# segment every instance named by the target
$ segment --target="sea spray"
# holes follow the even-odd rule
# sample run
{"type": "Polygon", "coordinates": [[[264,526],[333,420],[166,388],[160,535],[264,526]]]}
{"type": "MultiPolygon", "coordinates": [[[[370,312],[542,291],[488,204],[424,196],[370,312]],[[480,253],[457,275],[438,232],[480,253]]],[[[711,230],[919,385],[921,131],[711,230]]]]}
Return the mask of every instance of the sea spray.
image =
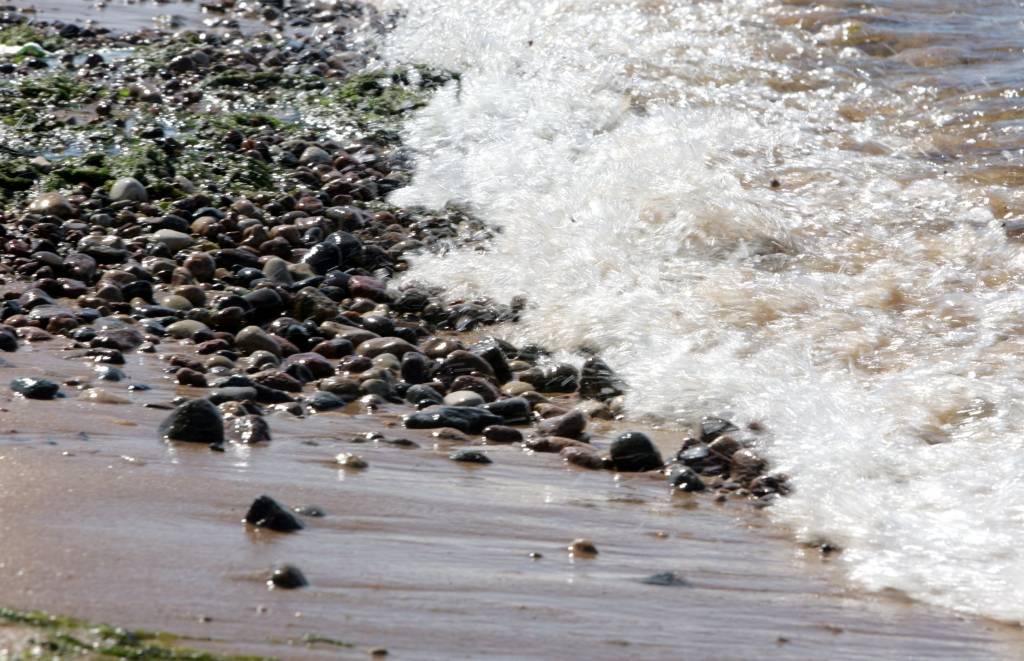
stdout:
{"type": "Polygon", "coordinates": [[[408,127],[406,141],[418,156],[415,183],[395,195],[396,203],[435,206],[457,200],[501,231],[485,249],[418,258],[409,278],[444,283],[457,294],[528,297],[522,323],[505,331],[566,352],[593,347],[630,383],[629,412],[686,421],[707,413],[731,413],[739,423],[759,422],[768,430],[758,441],[777,469],[790,473],[797,490],[771,511],[806,541],[827,539],[845,548],[841,556],[855,584],[871,589],[893,588],[931,603],[1014,621],[1024,619],[1024,574],[1015,551],[1024,543],[1024,421],[1021,350],[1024,261],[992,213],[1008,186],[976,184],[933,155],[945,139],[925,129],[945,121],[938,114],[908,120],[893,109],[938,97],[910,66],[935,67],[934,58],[906,58],[885,79],[864,39],[863,23],[817,15],[819,31],[799,31],[783,6],[740,0],[716,3],[548,1],[493,2],[408,0],[393,36],[388,57],[462,72],[408,127]]]}

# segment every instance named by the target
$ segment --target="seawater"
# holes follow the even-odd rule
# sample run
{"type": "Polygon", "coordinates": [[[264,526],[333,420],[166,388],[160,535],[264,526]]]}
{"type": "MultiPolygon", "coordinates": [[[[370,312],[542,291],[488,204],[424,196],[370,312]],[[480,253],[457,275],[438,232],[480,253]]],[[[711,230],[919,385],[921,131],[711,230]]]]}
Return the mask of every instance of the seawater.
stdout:
{"type": "Polygon", "coordinates": [[[452,286],[455,294],[529,299],[522,322],[503,331],[571,354],[582,346],[596,348],[629,383],[629,415],[684,422],[712,413],[766,426],[758,446],[797,488],[769,511],[802,539],[836,542],[852,583],[870,590],[894,589],[933,604],[1014,622],[1024,619],[1024,245],[1008,238],[1002,224],[1022,215],[1024,171],[1024,6],[1011,0],[768,1],[562,0],[403,0],[385,54],[391,62],[423,63],[461,72],[461,81],[442,89],[407,128],[406,141],[418,156],[414,183],[394,196],[400,204],[462,204],[501,231],[485,248],[417,258],[408,278],[452,286]]]}

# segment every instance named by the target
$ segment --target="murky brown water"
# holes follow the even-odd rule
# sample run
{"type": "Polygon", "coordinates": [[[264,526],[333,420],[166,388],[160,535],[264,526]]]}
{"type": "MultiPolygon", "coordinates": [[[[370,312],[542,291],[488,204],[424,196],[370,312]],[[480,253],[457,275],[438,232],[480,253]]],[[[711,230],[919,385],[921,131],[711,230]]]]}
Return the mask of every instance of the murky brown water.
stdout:
{"type": "MultiPolygon", "coordinates": [[[[295,658],[362,658],[370,647],[386,646],[397,659],[480,658],[865,658],[885,655],[973,658],[1010,657],[1022,637],[1013,629],[929,612],[892,598],[869,597],[838,588],[829,562],[801,551],[745,504],[714,505],[706,498],[669,496],[660,480],[647,476],[616,479],[612,474],[566,468],[555,455],[530,455],[512,447],[488,447],[495,464],[469,468],[446,459],[452,444],[394,427],[392,414],[330,413],[299,421],[281,413],[270,418],[275,440],[260,447],[231,446],[226,453],[157,441],[154,429],[166,413],[141,404],[168,401],[175,393],[153,357],[133,356],[125,369],[133,380],[102,387],[134,400],[128,405],[94,404],[73,398],[39,403],[5,396],[0,401],[0,565],[4,572],[0,603],[22,608],[37,608],[133,627],[165,630],[213,640],[212,648],[295,658]],[[317,504],[328,514],[291,536],[249,529],[240,523],[250,500],[265,492],[290,505],[317,504]],[[275,562],[293,562],[306,572],[312,587],[292,592],[266,589],[263,572],[275,562]],[[410,449],[349,441],[355,434],[373,430],[416,440],[422,447],[410,449]],[[326,463],[340,450],[357,451],[371,463],[364,472],[339,471],[326,463]],[[595,560],[572,560],[564,548],[575,537],[591,537],[601,552],[595,560]],[[671,570],[693,583],[691,587],[649,587],[640,578],[671,570]],[[349,642],[354,648],[302,645],[309,633],[349,642]],[[147,393],[128,393],[131,381],[156,386],[147,393]]],[[[15,366],[1,370],[4,381],[21,375],[88,378],[91,370],[81,359],[65,359],[56,342],[7,356],[15,366]]]]}

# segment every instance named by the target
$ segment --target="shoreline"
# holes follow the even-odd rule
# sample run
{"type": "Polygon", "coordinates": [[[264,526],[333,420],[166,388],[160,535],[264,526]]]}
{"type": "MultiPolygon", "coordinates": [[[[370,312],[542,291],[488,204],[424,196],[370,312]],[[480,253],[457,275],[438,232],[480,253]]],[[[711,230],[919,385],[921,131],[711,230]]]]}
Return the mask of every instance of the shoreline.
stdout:
{"type": "MultiPolygon", "coordinates": [[[[403,253],[429,244],[414,236],[424,226],[438,244],[454,236],[453,223],[462,219],[375,206],[388,190],[401,186],[409,173],[402,164],[383,172],[397,144],[387,141],[410,108],[423,101],[424,85],[390,72],[364,77],[343,61],[323,111],[325,117],[348,112],[349,132],[370,140],[359,153],[340,147],[313,120],[293,133],[289,125],[254,109],[232,116],[233,125],[215,127],[220,143],[205,135],[189,146],[187,131],[174,135],[166,128],[131,140],[153,140],[165,151],[154,156],[150,150],[121,152],[92,162],[89,155],[53,158],[26,190],[63,179],[59,187],[69,193],[34,209],[36,217],[24,223],[19,218],[31,196],[24,196],[7,219],[11,241],[25,241],[10,251],[7,301],[23,300],[22,289],[30,275],[44,296],[29,297],[16,316],[19,351],[1,355],[14,366],[3,371],[8,380],[41,376],[57,383],[70,398],[48,403],[14,398],[5,390],[4,438],[10,445],[0,472],[16,492],[6,505],[10,528],[32,530],[31,543],[8,550],[7,566],[30,563],[26,572],[3,590],[18,606],[151,629],[171,616],[175,632],[202,637],[205,630],[225,630],[223,650],[290,655],[287,631],[305,632],[334,638],[325,604],[348,615],[366,605],[350,599],[350,592],[370,601],[372,617],[362,618],[353,648],[343,648],[356,659],[379,645],[395,651],[399,658],[431,658],[442,646],[453,659],[463,652],[458,645],[479,645],[482,654],[499,657],[516,647],[519,637],[499,629],[516,620],[515,633],[537,626],[530,656],[547,656],[568,632],[573,646],[593,645],[593,658],[615,658],[623,654],[643,654],[647,658],[669,658],[677,644],[693,645],[692,654],[711,656],[728,643],[744,649],[735,659],[755,654],[812,657],[824,649],[852,656],[904,644],[908,653],[931,649],[933,653],[991,654],[1000,644],[1020,643],[1019,633],[983,620],[961,619],[919,605],[899,606],[897,600],[850,593],[828,582],[836,578],[825,560],[792,561],[793,543],[780,542],[779,531],[748,507],[743,485],[721,492],[728,515],[717,514],[712,495],[672,495],[663,475],[561,467],[571,478],[563,485],[552,470],[563,465],[560,455],[532,457],[517,447],[493,444],[483,446],[496,463],[490,466],[465,466],[446,458],[458,449],[479,450],[479,434],[454,442],[434,439],[432,430],[400,429],[397,416],[414,412],[390,402],[399,394],[393,383],[404,374],[405,342],[422,346],[436,333],[436,346],[453,337],[446,330],[463,325],[483,328],[514,311],[490,305],[447,304],[430,292],[398,309],[404,295],[389,289],[379,271],[400,272],[403,253]],[[306,355],[293,370],[265,376],[291,398],[309,405],[315,383],[337,379],[319,391],[348,401],[322,403],[350,413],[362,405],[381,412],[373,416],[312,412],[290,402],[248,404],[230,399],[221,409],[228,425],[257,426],[267,419],[274,440],[261,444],[221,443],[223,454],[210,452],[206,443],[162,444],[155,433],[169,409],[138,409],[145,402],[166,407],[175,397],[203,398],[218,377],[258,372],[252,350],[240,348],[241,320],[217,314],[232,306],[212,302],[228,292],[251,299],[243,318],[269,329],[277,318],[299,309],[330,323],[333,316],[322,310],[342,303],[345,328],[334,328],[334,338],[317,336],[324,326],[275,327],[279,337],[256,333],[259,347],[277,353],[306,355]],[[319,521],[310,521],[294,543],[273,533],[245,532],[238,521],[250,500],[267,489],[289,505],[322,504],[330,513],[317,540],[319,521]],[[394,568],[417,562],[417,550],[426,549],[425,571],[437,573],[433,583],[409,575],[408,570],[376,573],[375,562],[356,560],[357,576],[375,575],[375,583],[336,577],[318,554],[328,555],[350,535],[357,537],[361,552],[394,568]],[[265,593],[263,573],[275,562],[303,560],[276,557],[275,549],[292,549],[317,571],[309,571],[312,588],[265,593]],[[381,473],[381,482],[359,488],[364,474],[336,468],[335,481],[358,485],[354,493],[321,492],[332,469],[323,466],[339,451],[360,452],[371,464],[365,476],[381,473]],[[182,549],[187,560],[163,568],[161,548],[207,537],[227,557],[240,552],[247,562],[201,567],[203,553],[182,549]],[[168,609],[95,597],[107,586],[158,579],[153,593],[170,602],[168,609]],[[353,273],[332,277],[351,244],[342,236],[323,265],[309,257],[331,228],[364,241],[353,273]],[[112,350],[127,358],[128,382],[100,382],[86,365],[113,356],[112,350]],[[714,619],[741,616],[754,625],[752,636],[737,639],[733,630],[723,637],[701,634],[714,619]],[[56,281],[81,265],[63,259],[85,245],[94,261],[109,259],[77,284],[56,281]],[[115,201],[92,194],[126,179],[126,173],[155,200],[131,199],[115,201]],[[156,291],[129,289],[138,271],[123,278],[103,278],[105,271],[136,261],[153,276],[156,291]],[[404,634],[385,621],[397,607],[391,599],[412,600],[410,612],[426,624],[404,634]],[[92,219],[106,237],[118,239],[83,243],[95,227],[72,227],[81,214],[77,205],[103,216],[105,208],[135,216],[92,219]],[[112,330],[97,344],[96,333],[76,334],[89,323],[67,304],[99,310],[112,330]],[[276,634],[259,639],[260,619],[246,621],[256,610],[235,608],[253,600],[277,603],[269,628],[276,634]],[[564,547],[580,536],[592,538],[602,552],[597,559],[567,561],[564,547]],[[353,443],[351,437],[371,432],[412,439],[420,448],[405,450],[381,442],[353,443]],[[60,499],[60,531],[54,536],[52,521],[34,522],[38,501],[60,499]],[[638,590],[638,581],[665,571],[677,571],[689,585],[646,586],[638,590]],[[668,535],[615,538],[631,526],[643,527],[665,519],[668,535]],[[630,603],[640,615],[611,627],[607,604],[630,603]],[[669,603],[693,620],[682,634],[662,623],[669,603]],[[331,192],[293,196],[292,210],[268,193],[286,186],[331,192]],[[188,148],[198,146],[212,151],[225,144],[233,155],[224,162],[193,158],[188,148]],[[30,228],[47,222],[78,238],[77,249],[65,235],[53,241],[30,228]],[[54,421],[35,418],[44,407],[73,407],[76,417],[54,421]],[[518,614],[509,602],[512,597],[529,602],[527,588],[509,589],[518,580],[543,595],[518,614]],[[68,560],[69,576],[47,577],[69,550],[85,551],[83,559],[68,560]],[[288,289],[301,275],[320,280],[299,306],[299,289],[288,289]],[[304,143],[282,169],[281,136],[304,143]],[[199,191],[188,194],[174,173],[185,170],[211,179],[190,181],[199,191]],[[200,577],[215,589],[200,593],[198,610],[186,587],[200,577]],[[206,196],[206,205],[174,206],[171,202],[202,195],[207,184],[219,190],[206,196]],[[352,353],[368,340],[384,339],[361,363],[352,353]],[[230,186],[261,187],[266,196],[255,203],[230,186]],[[451,571],[450,560],[462,547],[479,555],[460,556],[466,576],[451,571]],[[75,361],[62,361],[59,352],[48,348],[76,342],[75,361]],[[163,365],[135,350],[152,344],[153,352],[176,357],[163,365]],[[551,521],[530,521],[535,509],[548,506],[558,509],[551,521]],[[318,178],[324,168],[357,171],[363,176],[318,178]],[[215,598],[229,592],[234,600],[231,609],[217,610],[215,598]],[[771,574],[752,549],[770,547],[771,574]],[[281,610],[302,608],[303,616],[282,624],[281,610]],[[198,508],[179,502],[180,495],[203,496],[198,508]],[[264,258],[275,257],[285,266],[239,253],[239,245],[264,258]],[[200,208],[219,212],[198,227],[200,208]],[[104,393],[92,402],[71,399],[91,391],[104,393]],[[190,217],[186,232],[167,216],[190,217]],[[277,301],[265,302],[260,289],[278,291],[277,301]],[[126,549],[132,549],[124,565],[109,563],[126,549]],[[653,626],[655,643],[640,635],[645,624],[653,626]],[[785,613],[761,613],[764,599],[785,613]],[[422,594],[440,596],[439,614],[422,594]],[[145,383],[153,389],[129,392],[128,383],[145,383]],[[827,609],[827,618],[804,625],[803,618],[821,619],[816,608],[827,609]],[[759,596],[747,596],[748,582],[758,583],[759,596]],[[314,338],[335,344],[314,352],[314,338]],[[417,650],[416,640],[429,640],[436,647],[417,650]],[[358,511],[348,512],[346,497],[357,499],[358,511]],[[695,567],[681,561],[693,552],[699,560],[695,567]],[[396,361],[372,359],[397,350],[396,361]],[[727,570],[716,567],[724,545],[727,570]],[[376,380],[355,376],[377,368],[376,380]],[[468,617],[476,629],[464,632],[462,618],[468,617]],[[43,443],[22,445],[18,440],[47,438],[43,443]],[[523,525],[529,545],[512,528],[523,525]],[[286,224],[303,230],[272,233],[286,224]],[[439,531],[432,516],[446,513],[439,531]],[[592,634],[607,626],[607,639],[592,634]],[[186,341],[155,337],[164,332],[186,341]],[[50,240],[49,246],[32,245],[29,241],[50,240]],[[67,483],[73,491],[50,490],[67,483]],[[582,599],[571,588],[583,584],[582,599]],[[367,533],[381,533],[384,545],[367,533]],[[269,278],[268,286],[248,285],[269,278]]],[[[227,108],[247,94],[258,96],[288,84],[310,82],[316,76],[286,72],[265,87],[249,61],[239,71],[207,71],[200,41],[190,53],[162,53],[167,66],[184,76],[205,76],[198,86],[227,108]]],[[[539,352],[520,347],[518,373],[531,372],[532,412],[551,420],[579,402],[554,394],[541,385],[557,376],[536,366],[539,352]]],[[[148,115],[146,95],[171,96],[181,106],[174,111],[186,116],[189,112],[188,85],[162,92],[141,85],[113,104],[162,124],[160,111],[148,115]]],[[[506,382],[485,373],[497,366],[467,356],[468,369],[448,375],[485,399],[506,382]]],[[[603,420],[615,403],[593,407],[586,423],[592,446],[604,451],[615,434],[644,428],[603,420]]],[[[86,96],[67,105],[92,125],[109,128],[102,99],[89,97],[90,90],[71,90],[86,96]]],[[[580,450],[572,459],[593,466],[608,464],[578,442],[557,442],[580,450]]],[[[666,444],[652,433],[664,458],[678,451],[682,433],[666,444]]],[[[295,658],[322,654],[337,659],[338,649],[297,651],[295,658]]],[[[435,348],[435,359],[450,356],[452,346],[435,348]]],[[[471,333],[461,334],[466,348],[474,347],[471,333]]],[[[706,475],[712,487],[727,479],[706,475]]],[[[352,558],[333,557],[342,566],[352,558]]],[[[117,61],[97,64],[117,69],[117,61]]],[[[70,136],[75,125],[63,120],[70,136]]]]}

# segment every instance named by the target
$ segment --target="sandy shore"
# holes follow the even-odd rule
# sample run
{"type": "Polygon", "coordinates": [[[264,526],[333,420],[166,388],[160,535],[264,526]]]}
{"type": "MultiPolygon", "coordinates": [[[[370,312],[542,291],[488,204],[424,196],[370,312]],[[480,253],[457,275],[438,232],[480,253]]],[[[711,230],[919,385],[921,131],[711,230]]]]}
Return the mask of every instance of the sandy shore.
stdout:
{"type": "MultiPolygon", "coordinates": [[[[0,552],[6,579],[0,587],[0,603],[196,637],[189,645],[287,658],[363,658],[371,648],[386,647],[394,658],[718,658],[1011,658],[1023,640],[1016,629],[956,618],[897,600],[844,591],[834,568],[816,552],[802,552],[758,513],[741,503],[717,505],[700,496],[668,495],[661,480],[642,475],[628,478],[564,466],[557,455],[533,455],[511,446],[488,448],[495,464],[470,468],[446,459],[454,444],[396,426],[393,415],[341,412],[301,420],[279,415],[269,418],[275,440],[261,447],[230,446],[224,454],[185,444],[165,446],[153,431],[166,412],[142,406],[192,392],[168,384],[155,358],[135,356],[127,367],[133,382],[155,386],[148,393],[127,393],[127,383],[107,387],[134,400],[130,405],[97,404],[70,399],[36,403],[3,395],[0,516],[6,542],[0,552]],[[240,523],[250,500],[264,492],[291,506],[316,504],[328,513],[293,535],[253,530],[240,523]],[[312,585],[302,591],[268,591],[264,571],[277,562],[292,562],[304,570],[312,585]],[[329,460],[342,450],[358,452],[371,464],[366,471],[338,471],[329,460]],[[571,559],[564,547],[576,537],[591,537],[601,553],[594,559],[571,559]],[[370,431],[417,441],[418,449],[349,440],[370,431]],[[642,584],[641,578],[672,570],[690,585],[671,587],[642,584]],[[353,646],[303,644],[309,635],[327,637],[353,646]]],[[[4,378],[31,375],[65,379],[89,374],[85,364],[59,355],[60,339],[45,348],[14,353],[4,378]]],[[[609,422],[598,437],[615,430],[609,422]]]]}
{"type": "MultiPolygon", "coordinates": [[[[44,377],[61,384],[67,398],[32,402],[0,387],[0,519],[5,543],[0,546],[0,607],[34,609],[136,629],[173,632],[189,647],[282,658],[364,658],[374,649],[398,659],[526,659],[1015,658],[1024,639],[1018,629],[935,611],[890,595],[867,595],[844,589],[836,558],[796,547],[787,531],[777,529],[745,499],[671,493],[661,473],[627,474],[570,467],[556,454],[533,454],[517,444],[488,446],[489,466],[451,462],[452,450],[479,443],[479,436],[454,441],[400,426],[409,406],[386,404],[371,415],[354,403],[341,410],[299,418],[280,410],[265,415],[274,440],[253,446],[228,443],[217,453],[203,443],[166,444],[156,433],[175,396],[202,397],[210,391],[176,385],[160,355],[193,351],[167,339],[150,355],[126,351],[128,381],[96,383],[93,363],[54,327],[55,337],[0,356],[2,385],[20,377],[44,377]],[[241,522],[250,503],[264,493],[289,506],[316,505],[326,516],[304,518],[305,529],[288,535],[248,527],[241,522]],[[268,590],[267,570],[281,562],[300,567],[311,584],[303,590],[268,590]],[[98,403],[80,399],[76,383],[101,387],[126,403],[98,403]],[[565,548],[576,538],[591,538],[600,552],[593,558],[572,557],[565,548]],[[333,458],[342,451],[358,453],[370,464],[364,471],[339,469],[333,458]],[[644,580],[668,571],[679,579],[670,586],[644,580]],[[147,384],[151,390],[129,391],[131,384],[147,384]]],[[[70,20],[94,18],[116,29],[135,29],[159,14],[190,14],[183,23],[198,26],[197,5],[133,5],[95,13],[84,2],[60,17],[70,20]]],[[[642,427],[595,419],[588,426],[594,446],[604,452],[617,433],[642,427]]],[[[14,625],[0,630],[0,647],[16,657],[30,647],[33,630],[14,625]]],[[[668,458],[678,451],[683,432],[647,430],[668,458]]],[[[54,18],[60,2],[40,2],[40,18],[54,18]]]]}

